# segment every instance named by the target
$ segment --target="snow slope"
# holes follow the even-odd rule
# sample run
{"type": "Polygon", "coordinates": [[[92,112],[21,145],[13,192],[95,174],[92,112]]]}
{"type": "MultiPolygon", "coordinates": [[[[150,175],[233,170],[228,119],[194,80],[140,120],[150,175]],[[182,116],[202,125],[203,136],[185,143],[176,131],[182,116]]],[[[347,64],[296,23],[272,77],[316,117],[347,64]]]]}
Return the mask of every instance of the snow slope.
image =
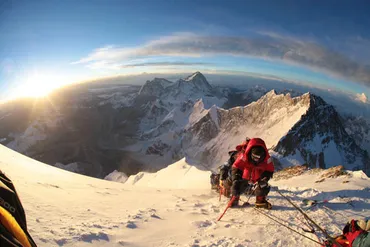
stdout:
{"type": "MultiPolygon", "coordinates": [[[[317,246],[312,242],[276,224],[265,216],[258,213],[251,207],[242,209],[230,209],[220,222],[215,221],[226,205],[226,197],[219,203],[217,194],[209,190],[209,172],[197,170],[182,160],[154,174],[142,173],[128,179],[125,184],[96,179],[73,173],[40,163],[0,145],[0,167],[14,182],[25,208],[30,232],[39,246],[146,246],[248,246],[252,247],[299,246],[317,246]]],[[[370,179],[360,172],[352,172],[352,178],[327,179],[321,183],[314,183],[318,175],[306,175],[287,180],[281,180],[271,183],[280,187],[280,191],[298,203],[304,198],[328,199],[327,208],[319,207],[309,210],[309,215],[332,234],[339,234],[346,220],[351,217],[370,217],[370,179]],[[352,206],[344,201],[352,201],[352,206]],[[342,184],[343,180],[350,181],[342,184]]],[[[293,228],[300,222],[296,219],[298,213],[280,196],[274,190],[270,194],[270,199],[275,209],[266,213],[290,221],[293,228]]],[[[308,237],[315,238],[313,234],[305,233],[308,237]]]]}

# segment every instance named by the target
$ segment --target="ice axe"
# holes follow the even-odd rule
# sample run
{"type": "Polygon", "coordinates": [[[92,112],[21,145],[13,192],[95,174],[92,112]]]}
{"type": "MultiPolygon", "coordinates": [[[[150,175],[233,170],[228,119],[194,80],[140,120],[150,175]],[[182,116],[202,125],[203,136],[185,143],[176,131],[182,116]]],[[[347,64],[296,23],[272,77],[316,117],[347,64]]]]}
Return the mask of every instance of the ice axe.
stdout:
{"type": "MultiPolygon", "coordinates": [[[[226,212],[231,206],[236,199],[237,198],[236,196],[232,196],[231,200],[228,202],[227,206],[224,211],[217,220],[218,221],[223,217],[226,212]]],[[[249,203],[249,200],[253,194],[257,187],[258,182],[256,182],[253,184],[253,188],[252,191],[251,191],[248,199],[247,202],[244,203],[247,204],[249,203]]]]}
{"type": "Polygon", "coordinates": [[[231,207],[232,203],[236,200],[236,196],[232,196],[231,200],[228,202],[227,206],[222,214],[221,214],[217,220],[217,221],[221,221],[220,220],[224,215],[228,209],[229,208],[231,207]]]}

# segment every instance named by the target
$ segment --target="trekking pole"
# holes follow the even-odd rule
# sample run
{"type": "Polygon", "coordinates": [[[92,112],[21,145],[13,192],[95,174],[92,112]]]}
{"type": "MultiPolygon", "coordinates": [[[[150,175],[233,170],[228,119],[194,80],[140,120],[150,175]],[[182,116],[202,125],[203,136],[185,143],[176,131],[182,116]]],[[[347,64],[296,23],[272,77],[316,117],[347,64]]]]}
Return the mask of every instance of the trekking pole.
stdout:
{"type": "Polygon", "coordinates": [[[252,189],[249,193],[249,197],[248,197],[246,202],[243,203],[245,204],[249,204],[249,201],[250,199],[257,187],[258,182],[255,182],[252,187],[252,189]]]}
{"type": "Polygon", "coordinates": [[[277,186],[273,188],[275,188],[277,193],[279,194],[285,199],[304,216],[304,217],[321,231],[322,231],[324,235],[328,238],[328,240],[335,244],[339,247],[343,247],[342,245],[338,243],[335,239],[328,234],[326,230],[322,228],[314,221],[300,208],[296,205],[287,197],[280,192],[277,186]]]}
{"type": "Polygon", "coordinates": [[[217,220],[218,221],[222,218],[228,209],[229,207],[230,209],[230,207],[235,200],[236,198],[234,195],[228,203],[224,211],[219,217],[217,220]]]}

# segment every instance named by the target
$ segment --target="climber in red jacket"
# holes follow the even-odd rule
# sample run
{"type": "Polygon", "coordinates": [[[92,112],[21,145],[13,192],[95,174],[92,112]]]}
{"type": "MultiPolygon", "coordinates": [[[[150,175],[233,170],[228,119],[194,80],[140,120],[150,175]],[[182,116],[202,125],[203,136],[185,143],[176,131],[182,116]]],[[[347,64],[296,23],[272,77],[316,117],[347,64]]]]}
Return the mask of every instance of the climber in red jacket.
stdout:
{"type": "Polygon", "coordinates": [[[259,138],[253,138],[249,141],[244,153],[237,158],[232,167],[232,182],[233,182],[231,190],[233,196],[235,197],[232,203],[231,207],[238,205],[240,193],[244,191],[245,181],[248,181],[250,183],[257,183],[257,186],[253,193],[256,195],[256,201],[255,206],[270,209],[272,205],[265,199],[270,190],[270,186],[268,185],[268,181],[273,175],[274,170],[274,166],[264,141],[259,138]]]}
{"type": "MultiPolygon", "coordinates": [[[[370,247],[370,219],[368,220],[358,220],[352,219],[347,223],[343,229],[343,234],[339,236],[335,237],[335,241],[342,247],[370,247]]],[[[339,247],[338,245],[327,241],[322,247],[339,247]]]]}

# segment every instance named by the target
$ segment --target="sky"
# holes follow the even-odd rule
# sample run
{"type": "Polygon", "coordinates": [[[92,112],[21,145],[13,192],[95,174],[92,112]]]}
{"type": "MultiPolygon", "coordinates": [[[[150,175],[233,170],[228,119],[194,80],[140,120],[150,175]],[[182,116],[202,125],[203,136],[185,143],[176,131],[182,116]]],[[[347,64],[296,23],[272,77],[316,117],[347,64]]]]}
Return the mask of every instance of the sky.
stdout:
{"type": "Polygon", "coordinates": [[[309,82],[316,86],[350,92],[370,96],[370,18],[368,14],[370,7],[368,1],[211,1],[204,0],[196,1],[181,0],[115,1],[24,1],[2,0],[0,4],[0,75],[0,100],[16,95],[40,95],[63,84],[96,78],[140,73],[185,71],[190,73],[195,71],[208,72],[227,71],[271,75],[292,80],[309,82]]]}

